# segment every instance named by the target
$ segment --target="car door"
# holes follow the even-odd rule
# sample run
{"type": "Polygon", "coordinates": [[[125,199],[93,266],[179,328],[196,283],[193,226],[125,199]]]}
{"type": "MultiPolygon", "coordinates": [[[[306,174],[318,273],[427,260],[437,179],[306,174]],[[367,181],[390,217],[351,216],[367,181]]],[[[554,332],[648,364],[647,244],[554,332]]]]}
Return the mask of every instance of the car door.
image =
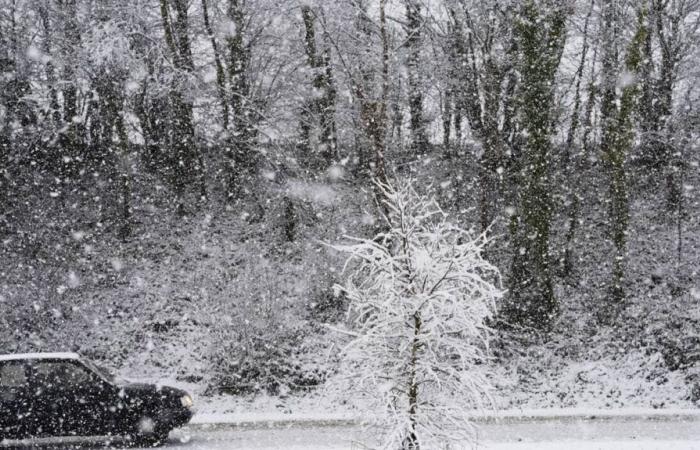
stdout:
{"type": "Polygon", "coordinates": [[[118,396],[118,388],[107,381],[92,369],[78,361],[74,361],[71,369],[72,383],[74,387],[76,405],[78,406],[79,428],[83,435],[105,435],[111,432],[112,418],[117,410],[120,400],[118,396]]]}
{"type": "Polygon", "coordinates": [[[40,436],[63,436],[70,435],[73,421],[74,409],[72,398],[72,393],[66,390],[63,380],[62,371],[65,362],[61,360],[40,360],[32,363],[31,385],[33,386],[35,407],[41,415],[41,422],[39,426],[40,436]]]}
{"type": "Polygon", "coordinates": [[[60,386],[60,390],[65,409],[68,413],[63,428],[65,434],[84,436],[104,435],[109,433],[110,429],[111,419],[117,409],[119,400],[117,388],[106,381],[96,373],[79,361],[65,361],[56,368],[57,382],[60,386]]]}
{"type": "Polygon", "coordinates": [[[28,368],[23,361],[7,361],[0,364],[0,435],[9,438],[19,438],[37,433],[36,425],[40,422],[33,415],[34,406],[33,397],[30,392],[28,368]]]}
{"type": "Polygon", "coordinates": [[[77,366],[74,361],[66,360],[57,360],[55,361],[43,361],[35,365],[35,371],[37,379],[42,379],[45,386],[43,396],[45,409],[49,415],[46,419],[46,426],[54,436],[86,436],[91,435],[96,427],[95,423],[98,419],[84,392],[89,388],[89,374],[82,368],[77,366]]]}

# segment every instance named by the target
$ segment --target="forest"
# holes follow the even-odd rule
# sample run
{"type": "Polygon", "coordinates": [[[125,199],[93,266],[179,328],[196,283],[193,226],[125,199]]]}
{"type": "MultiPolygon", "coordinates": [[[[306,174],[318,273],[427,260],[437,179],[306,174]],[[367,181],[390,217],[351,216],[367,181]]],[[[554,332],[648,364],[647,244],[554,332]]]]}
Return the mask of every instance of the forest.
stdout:
{"type": "MultiPolygon", "coordinates": [[[[700,220],[699,207],[700,0],[157,0],[0,0],[0,353],[75,350],[126,376],[156,379],[167,376],[189,385],[202,395],[305,396],[342,372],[335,330],[347,322],[352,300],[363,296],[347,288],[346,254],[338,246],[352,236],[368,240],[387,231],[389,186],[408,186],[415,203],[430,198],[470,237],[486,236],[480,266],[503,295],[489,291],[495,312],[483,320],[492,332],[489,355],[479,353],[475,368],[490,360],[496,402],[508,406],[673,406],[700,403],[700,220]]],[[[374,273],[371,266],[354,274],[374,273]]]]}

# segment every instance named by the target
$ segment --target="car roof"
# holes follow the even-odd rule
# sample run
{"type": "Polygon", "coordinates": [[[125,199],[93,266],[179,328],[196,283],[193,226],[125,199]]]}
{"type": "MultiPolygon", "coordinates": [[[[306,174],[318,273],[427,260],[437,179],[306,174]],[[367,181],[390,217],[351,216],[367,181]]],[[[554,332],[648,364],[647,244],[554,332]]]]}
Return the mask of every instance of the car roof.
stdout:
{"type": "Polygon", "coordinates": [[[77,360],[81,358],[77,353],[61,352],[57,352],[55,353],[36,353],[14,354],[0,355],[0,362],[8,361],[27,360],[77,360]]]}

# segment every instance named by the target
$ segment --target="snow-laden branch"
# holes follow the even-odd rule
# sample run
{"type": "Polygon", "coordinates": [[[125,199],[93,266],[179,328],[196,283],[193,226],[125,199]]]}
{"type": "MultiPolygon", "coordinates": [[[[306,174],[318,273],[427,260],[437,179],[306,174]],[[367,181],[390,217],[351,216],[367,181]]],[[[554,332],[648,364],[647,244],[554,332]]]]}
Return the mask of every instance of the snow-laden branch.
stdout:
{"type": "Polygon", "coordinates": [[[474,439],[474,429],[468,420],[469,414],[489,403],[489,384],[485,372],[490,331],[485,323],[495,310],[497,301],[502,295],[499,270],[483,258],[483,251],[490,239],[485,235],[475,236],[453,223],[434,200],[421,197],[408,181],[398,189],[385,185],[378,185],[385,200],[387,230],[373,239],[348,238],[347,244],[331,246],[350,255],[345,266],[346,284],[335,288],[349,299],[347,330],[335,330],[350,340],[343,350],[342,380],[373,418],[372,424],[381,428],[381,448],[392,449],[403,448],[408,449],[453,443],[460,448],[474,439]]]}

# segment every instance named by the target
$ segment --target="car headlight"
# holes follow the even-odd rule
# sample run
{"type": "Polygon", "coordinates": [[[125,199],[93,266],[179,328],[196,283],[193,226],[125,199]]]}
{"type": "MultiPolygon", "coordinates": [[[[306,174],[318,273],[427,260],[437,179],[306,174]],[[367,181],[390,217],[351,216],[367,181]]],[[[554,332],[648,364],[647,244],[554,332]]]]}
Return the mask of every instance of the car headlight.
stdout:
{"type": "Polygon", "coordinates": [[[187,408],[191,408],[193,405],[193,400],[191,396],[186,394],[181,397],[180,398],[180,402],[183,407],[187,408]]]}

